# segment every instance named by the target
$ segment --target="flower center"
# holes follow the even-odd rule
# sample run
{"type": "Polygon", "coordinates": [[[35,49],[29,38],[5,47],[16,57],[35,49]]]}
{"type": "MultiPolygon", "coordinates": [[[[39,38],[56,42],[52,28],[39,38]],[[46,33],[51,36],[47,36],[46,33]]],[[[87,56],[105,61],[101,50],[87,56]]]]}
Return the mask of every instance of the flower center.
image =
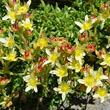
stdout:
{"type": "Polygon", "coordinates": [[[91,25],[90,27],[90,23],[84,23],[83,25],[83,29],[86,30],[90,29],[91,25]]]}
{"type": "Polygon", "coordinates": [[[45,38],[40,38],[38,42],[38,47],[39,45],[41,49],[47,46],[47,39],[45,38]]]}
{"type": "Polygon", "coordinates": [[[94,83],[94,78],[92,76],[88,76],[84,78],[85,84],[87,86],[93,87],[94,83]]]}
{"type": "Polygon", "coordinates": [[[36,78],[30,78],[29,83],[30,86],[35,87],[37,83],[36,78]]]}
{"type": "Polygon", "coordinates": [[[60,87],[62,92],[68,93],[70,88],[68,84],[67,83],[63,83],[60,87]]]}
{"type": "Polygon", "coordinates": [[[60,73],[58,75],[62,77],[66,76],[67,72],[67,71],[66,67],[63,67],[57,71],[60,73]]]}
{"type": "Polygon", "coordinates": [[[15,12],[8,12],[8,14],[10,17],[10,19],[15,19],[16,17],[16,16],[15,12]]]}
{"type": "Polygon", "coordinates": [[[56,54],[55,52],[50,58],[51,61],[54,62],[57,60],[58,56],[57,52],[56,54]]]}
{"type": "Polygon", "coordinates": [[[32,24],[25,23],[24,25],[26,26],[24,27],[29,29],[32,28],[32,24]]]}
{"type": "Polygon", "coordinates": [[[105,63],[110,66],[110,56],[108,54],[105,58],[105,63]]]}
{"type": "Polygon", "coordinates": [[[14,42],[13,38],[11,38],[8,40],[8,44],[7,44],[9,47],[13,47],[14,42]]]}
{"type": "Polygon", "coordinates": [[[77,50],[75,53],[76,58],[77,57],[80,57],[82,52],[81,50],[77,50]]]}
{"type": "Polygon", "coordinates": [[[15,59],[16,54],[9,53],[9,55],[7,55],[8,60],[14,61],[15,59]]]}
{"type": "Polygon", "coordinates": [[[97,72],[96,80],[99,80],[101,75],[103,74],[99,72],[98,74],[97,72]]]}
{"type": "Polygon", "coordinates": [[[107,93],[107,90],[103,89],[99,89],[101,90],[98,90],[99,97],[105,97],[107,93]]]}
{"type": "Polygon", "coordinates": [[[18,12],[20,13],[18,14],[25,14],[28,10],[29,9],[25,6],[22,6],[20,7],[18,12]]]}

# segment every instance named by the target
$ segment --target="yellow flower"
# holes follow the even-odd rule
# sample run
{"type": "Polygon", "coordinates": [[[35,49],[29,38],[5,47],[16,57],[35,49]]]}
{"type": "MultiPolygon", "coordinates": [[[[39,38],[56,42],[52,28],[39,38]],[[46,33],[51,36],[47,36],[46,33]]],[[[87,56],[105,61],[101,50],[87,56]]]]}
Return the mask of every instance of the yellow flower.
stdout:
{"type": "Polygon", "coordinates": [[[7,15],[6,15],[1,19],[4,20],[10,19],[12,24],[14,24],[17,17],[16,12],[17,11],[13,11],[9,6],[6,6],[7,11],[8,11],[7,15]]]}
{"type": "Polygon", "coordinates": [[[3,59],[11,61],[16,61],[17,60],[16,55],[16,51],[14,51],[14,49],[10,51],[8,55],[7,53],[5,58],[4,56],[3,59]]]}
{"type": "Polygon", "coordinates": [[[58,88],[56,87],[55,86],[54,90],[60,92],[58,93],[62,94],[62,100],[64,101],[66,97],[66,94],[70,93],[74,93],[73,92],[70,88],[70,81],[69,81],[66,83],[64,82],[60,84],[58,88]]]}
{"type": "Polygon", "coordinates": [[[101,88],[92,96],[95,98],[99,98],[97,97],[101,98],[101,103],[105,102],[104,101],[104,98],[110,96],[110,94],[108,94],[106,89],[105,88],[101,88]]]}
{"type": "Polygon", "coordinates": [[[86,93],[89,93],[93,87],[101,85],[99,86],[102,86],[102,82],[100,80],[96,80],[96,73],[98,73],[91,68],[86,72],[84,74],[85,77],[82,79],[78,79],[78,82],[82,84],[85,84],[86,88],[87,86],[86,93]]]}
{"type": "Polygon", "coordinates": [[[53,74],[57,74],[55,75],[59,77],[58,83],[61,83],[63,77],[67,76],[68,75],[67,70],[67,65],[60,65],[57,61],[56,65],[59,67],[55,69],[57,70],[51,70],[50,73],[53,74]]]}
{"type": "Polygon", "coordinates": [[[103,74],[103,69],[100,67],[97,72],[97,74],[95,80],[108,79],[108,77],[107,76],[103,74]]]}
{"type": "Polygon", "coordinates": [[[27,3],[22,6],[19,5],[18,8],[18,12],[16,13],[20,14],[24,14],[28,12],[27,11],[29,10],[30,3],[31,5],[31,0],[29,0],[27,3]]]}
{"type": "Polygon", "coordinates": [[[53,63],[51,64],[54,65],[58,58],[60,54],[57,52],[57,47],[55,47],[54,51],[52,53],[48,50],[50,49],[46,49],[46,52],[48,56],[48,60],[44,62],[43,66],[44,65],[45,65],[49,63],[53,63]]]}
{"type": "Polygon", "coordinates": [[[77,72],[81,72],[79,71],[81,70],[84,63],[84,60],[78,61],[80,60],[76,60],[72,58],[73,59],[69,58],[71,59],[68,58],[68,59],[70,62],[70,66],[67,67],[70,69],[74,69],[76,73],[77,72]]]}
{"type": "Polygon", "coordinates": [[[13,48],[14,44],[14,38],[11,34],[10,32],[9,34],[9,38],[0,38],[0,42],[4,43],[5,46],[11,48],[13,48]]]}
{"type": "Polygon", "coordinates": [[[76,42],[75,55],[75,59],[81,61],[85,55],[84,48],[84,46],[80,46],[82,45],[78,43],[80,42],[76,42]]]}
{"type": "Polygon", "coordinates": [[[31,30],[33,30],[32,25],[33,27],[33,21],[32,23],[28,17],[25,22],[23,19],[21,26],[23,26],[25,29],[33,31],[31,30]]]}
{"type": "Polygon", "coordinates": [[[40,49],[42,49],[46,47],[47,47],[48,43],[48,41],[46,37],[40,37],[38,40],[35,48],[40,47],[40,49]]]}
{"type": "Polygon", "coordinates": [[[110,55],[106,54],[108,55],[104,56],[104,60],[101,64],[101,65],[105,65],[110,66],[110,55]]]}
{"type": "Polygon", "coordinates": [[[23,78],[26,83],[27,81],[27,86],[25,90],[26,92],[30,90],[30,89],[34,89],[35,92],[38,92],[37,85],[41,83],[38,82],[38,78],[35,76],[34,75],[34,74],[29,74],[31,75],[24,76],[23,78]]]}

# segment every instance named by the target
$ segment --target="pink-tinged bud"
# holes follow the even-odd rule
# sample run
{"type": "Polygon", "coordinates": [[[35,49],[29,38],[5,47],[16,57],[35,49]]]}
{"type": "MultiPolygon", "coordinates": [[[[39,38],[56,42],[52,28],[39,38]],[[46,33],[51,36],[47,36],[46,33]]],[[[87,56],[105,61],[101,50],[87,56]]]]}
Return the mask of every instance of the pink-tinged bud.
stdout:
{"type": "Polygon", "coordinates": [[[42,70],[42,65],[38,65],[38,71],[41,72],[42,70]]]}
{"type": "Polygon", "coordinates": [[[30,17],[30,13],[28,13],[24,15],[26,17],[24,18],[29,18],[30,17]]]}
{"type": "Polygon", "coordinates": [[[47,59],[43,57],[41,59],[40,58],[38,62],[41,63],[45,62],[47,59]]]}
{"type": "Polygon", "coordinates": [[[2,34],[6,31],[6,27],[2,27],[4,28],[0,28],[0,34],[2,34]]]}
{"type": "Polygon", "coordinates": [[[102,3],[101,5],[101,9],[107,9],[108,7],[108,6],[102,3]]]}
{"type": "Polygon", "coordinates": [[[89,52],[93,52],[97,49],[94,47],[94,44],[88,44],[87,47],[87,51],[89,52]]]}
{"type": "Polygon", "coordinates": [[[16,2],[16,0],[13,0],[14,5],[16,2]]]}
{"type": "Polygon", "coordinates": [[[2,28],[0,28],[0,34],[2,34],[4,32],[2,28]]]}
{"type": "Polygon", "coordinates": [[[3,86],[7,85],[10,81],[7,77],[3,77],[5,78],[1,77],[0,80],[0,85],[3,86]]]}
{"type": "Polygon", "coordinates": [[[83,42],[87,41],[87,36],[85,32],[84,33],[84,34],[79,36],[79,40],[83,42]]]}
{"type": "Polygon", "coordinates": [[[23,59],[25,60],[29,60],[33,58],[33,52],[29,50],[24,52],[26,53],[23,55],[23,59]]]}
{"type": "Polygon", "coordinates": [[[32,31],[30,30],[25,30],[24,32],[25,36],[31,36],[32,35],[32,31]]]}
{"type": "Polygon", "coordinates": [[[12,101],[10,100],[6,102],[5,105],[6,107],[10,107],[12,105],[12,101]]]}
{"type": "Polygon", "coordinates": [[[99,53],[99,58],[102,59],[103,59],[103,57],[106,53],[100,50],[99,53]]]}
{"type": "Polygon", "coordinates": [[[17,32],[19,29],[19,25],[17,24],[13,24],[15,25],[11,26],[10,30],[13,32],[17,32]]]}
{"type": "Polygon", "coordinates": [[[88,68],[89,67],[83,67],[82,72],[87,72],[88,68]]]}
{"type": "Polygon", "coordinates": [[[19,28],[18,24],[14,24],[16,25],[13,25],[13,27],[15,30],[16,31],[20,30],[19,29],[19,28]]]}
{"type": "Polygon", "coordinates": [[[108,74],[105,70],[104,75],[108,75],[108,74]]]}

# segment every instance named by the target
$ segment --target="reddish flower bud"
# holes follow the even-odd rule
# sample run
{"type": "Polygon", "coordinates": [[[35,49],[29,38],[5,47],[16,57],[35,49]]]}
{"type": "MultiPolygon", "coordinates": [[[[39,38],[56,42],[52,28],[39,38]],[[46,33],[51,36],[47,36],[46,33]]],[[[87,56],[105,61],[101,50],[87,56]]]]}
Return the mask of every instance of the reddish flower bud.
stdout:
{"type": "Polygon", "coordinates": [[[10,30],[13,32],[17,32],[19,29],[19,28],[18,24],[13,24],[15,25],[11,26],[10,30]]]}
{"type": "Polygon", "coordinates": [[[32,35],[32,31],[30,30],[25,30],[24,33],[26,36],[31,36],[32,35]]]}
{"type": "Polygon", "coordinates": [[[43,57],[41,59],[40,58],[38,62],[41,63],[45,62],[47,59],[43,57]]]}
{"type": "Polygon", "coordinates": [[[24,60],[29,60],[33,58],[33,52],[29,50],[27,52],[26,50],[23,56],[24,60]]]}
{"type": "Polygon", "coordinates": [[[87,51],[89,52],[93,52],[97,49],[94,47],[94,44],[88,44],[87,47],[87,51]]]}
{"type": "Polygon", "coordinates": [[[87,40],[87,36],[85,32],[84,33],[84,34],[79,36],[79,40],[83,42],[87,40]]]}
{"type": "Polygon", "coordinates": [[[5,106],[10,107],[12,105],[12,101],[10,100],[6,102],[5,105],[5,106]]]}
{"type": "Polygon", "coordinates": [[[42,65],[38,65],[38,71],[41,72],[42,70],[42,65]]]}
{"type": "Polygon", "coordinates": [[[3,85],[7,85],[10,81],[7,77],[3,77],[5,78],[1,77],[0,80],[0,85],[5,86],[3,85]]]}
{"type": "Polygon", "coordinates": [[[26,17],[24,18],[29,18],[30,17],[30,13],[28,13],[24,15],[26,17]]]}

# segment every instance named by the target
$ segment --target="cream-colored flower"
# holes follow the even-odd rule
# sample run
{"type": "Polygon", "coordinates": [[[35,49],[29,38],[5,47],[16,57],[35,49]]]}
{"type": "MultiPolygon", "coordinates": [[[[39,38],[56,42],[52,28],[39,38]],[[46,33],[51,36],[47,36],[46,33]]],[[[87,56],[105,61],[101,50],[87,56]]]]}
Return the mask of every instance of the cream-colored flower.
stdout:
{"type": "Polygon", "coordinates": [[[9,53],[10,54],[6,54],[6,57],[3,57],[3,59],[11,61],[17,61],[16,54],[16,50],[15,52],[13,48],[9,53]]]}
{"type": "Polygon", "coordinates": [[[62,93],[62,100],[64,101],[66,97],[66,94],[70,93],[74,93],[73,92],[70,88],[70,81],[66,82],[68,83],[63,82],[57,87],[59,88],[55,87],[54,90],[60,93],[61,95],[62,93]]]}
{"type": "Polygon", "coordinates": [[[110,66],[110,55],[108,54],[104,56],[104,61],[101,63],[99,64],[104,65],[110,66]]]}
{"type": "Polygon", "coordinates": [[[93,87],[101,85],[99,86],[102,86],[102,82],[100,80],[96,80],[96,77],[97,71],[95,71],[91,68],[90,67],[89,71],[84,73],[84,75],[83,79],[78,79],[78,82],[82,84],[85,84],[86,88],[87,86],[86,93],[89,93],[93,87]]]}
{"type": "Polygon", "coordinates": [[[20,6],[20,4],[15,7],[18,9],[17,12],[18,15],[27,13],[29,11],[29,7],[31,3],[31,0],[30,0],[22,6],[20,6]]]}
{"type": "Polygon", "coordinates": [[[88,15],[85,16],[85,21],[82,22],[84,23],[81,23],[77,21],[75,21],[75,24],[79,26],[81,28],[80,33],[84,33],[83,32],[88,30],[92,28],[92,25],[95,21],[91,19],[88,18],[88,15]]]}
{"type": "Polygon", "coordinates": [[[32,31],[33,29],[32,25],[33,27],[33,22],[31,22],[29,18],[26,18],[25,22],[24,19],[21,24],[21,26],[25,27],[24,28],[32,31]]]}
{"type": "Polygon", "coordinates": [[[7,11],[8,11],[7,15],[6,15],[1,19],[4,20],[10,19],[12,24],[14,24],[17,17],[16,15],[16,11],[11,9],[9,6],[6,6],[7,11]]]}
{"type": "Polygon", "coordinates": [[[104,101],[104,98],[107,97],[109,97],[110,95],[110,94],[108,94],[107,90],[105,88],[101,88],[92,96],[95,98],[101,98],[101,103],[105,102],[104,101]]]}
{"type": "Polygon", "coordinates": [[[84,51],[84,46],[83,46],[78,42],[76,42],[75,55],[75,59],[79,61],[81,63],[82,60],[85,55],[86,55],[84,51]]]}
{"type": "Polygon", "coordinates": [[[0,38],[0,42],[4,43],[5,46],[11,48],[13,48],[14,44],[14,36],[10,33],[9,32],[9,37],[7,38],[0,38]]]}
{"type": "Polygon", "coordinates": [[[68,75],[67,69],[67,65],[60,65],[57,61],[56,65],[59,67],[55,69],[57,70],[51,70],[50,73],[53,74],[57,74],[55,75],[59,77],[58,83],[61,83],[63,77],[64,77],[68,75]]]}
{"type": "Polygon", "coordinates": [[[45,48],[46,46],[47,48],[48,43],[48,39],[45,37],[39,37],[38,41],[36,42],[38,43],[34,43],[33,46],[36,50],[37,48],[38,47],[41,49],[45,48]]]}
{"type": "Polygon", "coordinates": [[[82,68],[82,66],[84,62],[84,60],[80,61],[80,62],[77,60],[73,59],[70,64],[71,65],[67,67],[70,69],[74,69],[76,73],[77,72],[81,72],[80,71],[82,68]]]}
{"type": "Polygon", "coordinates": [[[102,67],[100,67],[97,72],[95,79],[96,80],[108,79],[108,77],[107,76],[103,74],[103,70],[102,67]]]}
{"type": "Polygon", "coordinates": [[[44,62],[43,66],[49,63],[51,63],[54,67],[54,63],[55,64],[57,60],[60,55],[57,50],[57,47],[55,47],[54,51],[51,53],[49,49],[46,49],[46,52],[48,56],[48,60],[44,62]]]}
{"type": "Polygon", "coordinates": [[[38,80],[37,76],[34,76],[34,74],[29,74],[31,75],[24,76],[23,78],[26,83],[27,81],[27,86],[25,90],[26,92],[32,89],[34,89],[35,92],[38,92],[37,85],[41,83],[38,82],[38,80]]]}
{"type": "Polygon", "coordinates": [[[104,9],[102,13],[100,13],[99,19],[100,19],[102,23],[102,27],[103,27],[105,22],[109,17],[110,19],[110,13],[108,9],[104,9]]]}

